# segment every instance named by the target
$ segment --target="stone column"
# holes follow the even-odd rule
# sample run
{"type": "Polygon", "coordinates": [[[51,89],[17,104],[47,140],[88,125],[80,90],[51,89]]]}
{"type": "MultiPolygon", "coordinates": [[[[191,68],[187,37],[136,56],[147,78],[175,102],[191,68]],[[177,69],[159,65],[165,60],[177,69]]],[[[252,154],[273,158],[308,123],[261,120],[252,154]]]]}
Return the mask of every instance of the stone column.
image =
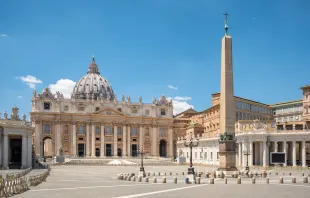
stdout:
{"type": "Polygon", "coordinates": [[[270,143],[269,141],[266,146],[266,166],[269,166],[270,164],[270,151],[269,153],[270,149],[269,151],[270,143]]]}
{"type": "Polygon", "coordinates": [[[122,152],[122,156],[127,156],[126,147],[126,125],[123,125],[123,129],[122,134],[123,132],[122,136],[123,134],[123,146],[122,150],[124,150],[122,152]]]}
{"type": "Polygon", "coordinates": [[[1,133],[0,135],[0,167],[2,164],[2,160],[3,152],[3,148],[2,147],[3,143],[2,138],[3,140],[2,135],[1,133]]]}
{"type": "Polygon", "coordinates": [[[274,141],[274,152],[278,152],[278,142],[276,141],[274,141]]]}
{"type": "Polygon", "coordinates": [[[143,131],[143,127],[144,126],[140,125],[139,134],[139,147],[141,147],[137,149],[139,149],[144,147],[144,142],[143,131]]]}
{"type": "Polygon", "coordinates": [[[263,143],[263,166],[267,166],[267,148],[265,140],[263,143]]]}
{"type": "Polygon", "coordinates": [[[302,147],[301,145],[302,151],[302,166],[305,167],[306,165],[306,147],[305,140],[302,140],[302,145],[301,143],[302,147]]]}
{"type": "Polygon", "coordinates": [[[3,136],[3,167],[4,169],[8,169],[8,153],[9,155],[8,148],[8,139],[9,141],[8,136],[8,134],[4,133],[3,136]]]}
{"type": "Polygon", "coordinates": [[[59,150],[61,146],[62,148],[61,141],[61,137],[60,126],[60,122],[56,122],[56,143],[57,141],[56,145],[57,143],[57,147],[56,150],[58,156],[59,154],[59,150]]]}
{"type": "Polygon", "coordinates": [[[152,128],[152,135],[151,138],[152,136],[151,142],[152,140],[151,148],[152,146],[152,156],[156,156],[156,136],[157,138],[156,133],[156,128],[154,125],[152,128]]]}
{"type": "Polygon", "coordinates": [[[90,131],[90,123],[87,123],[86,128],[86,156],[90,156],[90,144],[89,140],[90,136],[89,138],[90,135],[89,133],[90,131]]]}
{"type": "Polygon", "coordinates": [[[263,150],[263,142],[261,142],[259,143],[260,153],[259,164],[262,165],[263,165],[263,157],[264,159],[263,150]]]}
{"type": "Polygon", "coordinates": [[[283,151],[285,154],[285,161],[284,166],[287,166],[287,154],[286,141],[283,141],[283,151]]]}
{"type": "Polygon", "coordinates": [[[131,140],[130,133],[131,133],[130,129],[130,125],[128,125],[127,132],[127,152],[128,156],[131,156],[131,140]]]}
{"type": "Polygon", "coordinates": [[[238,158],[239,156],[238,165],[241,166],[242,166],[242,144],[243,143],[239,142],[238,147],[238,158]]]}
{"type": "Polygon", "coordinates": [[[95,157],[95,125],[96,124],[92,123],[91,132],[91,157],[95,157]]]}
{"type": "Polygon", "coordinates": [[[114,150],[114,156],[115,156],[119,155],[117,153],[117,127],[118,126],[114,125],[114,136],[113,140],[114,140],[113,144],[114,150]]]}
{"type": "MultiPolygon", "coordinates": [[[[169,127],[168,130],[168,156],[169,158],[173,158],[174,157],[173,154],[173,129],[169,127]]],[[[199,152],[198,153],[199,155],[199,152]]]]}
{"type": "Polygon", "coordinates": [[[28,167],[31,167],[32,165],[32,134],[28,134],[27,143],[27,163],[28,167]]]}
{"type": "Polygon", "coordinates": [[[23,134],[22,137],[22,168],[26,168],[27,166],[27,145],[26,134],[23,134]]]}
{"type": "Polygon", "coordinates": [[[76,146],[76,124],[74,121],[72,124],[72,153],[71,151],[72,156],[74,156],[75,158],[77,149],[76,146]]]}
{"type": "Polygon", "coordinates": [[[42,122],[40,121],[35,121],[35,153],[37,157],[41,157],[41,147],[42,131],[42,122]]]}
{"type": "MultiPolygon", "coordinates": [[[[246,160],[247,156],[244,155],[242,163],[242,166],[246,166],[246,162],[247,158],[246,160]]],[[[245,142],[242,142],[242,150],[243,148],[246,153],[246,149],[245,142]]],[[[214,157],[214,156],[213,155],[213,157],[214,157]]]]}
{"type": "Polygon", "coordinates": [[[253,155],[254,157],[253,150],[253,143],[251,140],[249,143],[249,153],[250,151],[249,160],[249,166],[253,166],[253,155]]]}
{"type": "Polygon", "coordinates": [[[296,166],[296,141],[292,141],[292,165],[295,166],[296,166]]]}
{"type": "Polygon", "coordinates": [[[101,157],[104,157],[105,155],[105,150],[104,135],[104,126],[105,125],[101,124],[101,139],[100,137],[101,142],[100,153],[101,157]]]}

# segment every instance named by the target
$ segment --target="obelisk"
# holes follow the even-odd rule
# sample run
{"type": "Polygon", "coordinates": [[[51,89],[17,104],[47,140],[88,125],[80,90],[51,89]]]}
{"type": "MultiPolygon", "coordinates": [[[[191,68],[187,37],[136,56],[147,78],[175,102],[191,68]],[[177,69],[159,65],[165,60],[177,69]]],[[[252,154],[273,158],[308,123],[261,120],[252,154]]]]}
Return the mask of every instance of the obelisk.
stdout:
{"type": "Polygon", "coordinates": [[[225,13],[225,35],[222,39],[221,56],[221,77],[220,100],[220,128],[219,151],[219,161],[220,159],[219,171],[223,171],[225,173],[231,171],[236,171],[235,146],[235,103],[234,98],[233,75],[232,52],[232,38],[228,34],[228,24],[227,13],[225,13]]]}

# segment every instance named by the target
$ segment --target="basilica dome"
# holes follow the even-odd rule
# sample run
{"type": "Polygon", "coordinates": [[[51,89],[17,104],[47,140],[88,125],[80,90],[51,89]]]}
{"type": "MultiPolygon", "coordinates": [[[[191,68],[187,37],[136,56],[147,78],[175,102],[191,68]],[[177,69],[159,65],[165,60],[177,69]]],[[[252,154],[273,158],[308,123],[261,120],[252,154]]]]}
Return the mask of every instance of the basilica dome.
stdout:
{"type": "Polygon", "coordinates": [[[113,101],[115,97],[115,95],[112,88],[110,84],[105,78],[100,75],[97,64],[96,63],[94,57],[92,57],[92,61],[89,66],[87,74],[82,77],[76,84],[73,90],[72,97],[72,98],[81,99],[107,100],[112,101],[113,101]]]}

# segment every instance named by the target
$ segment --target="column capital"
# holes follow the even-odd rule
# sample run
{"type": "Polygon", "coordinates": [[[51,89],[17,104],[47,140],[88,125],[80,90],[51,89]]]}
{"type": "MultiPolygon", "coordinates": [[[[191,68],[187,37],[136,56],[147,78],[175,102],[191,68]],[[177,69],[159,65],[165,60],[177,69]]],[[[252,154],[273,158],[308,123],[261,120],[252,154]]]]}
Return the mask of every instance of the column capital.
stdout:
{"type": "Polygon", "coordinates": [[[35,124],[41,124],[43,122],[40,120],[35,120],[35,124]]]}

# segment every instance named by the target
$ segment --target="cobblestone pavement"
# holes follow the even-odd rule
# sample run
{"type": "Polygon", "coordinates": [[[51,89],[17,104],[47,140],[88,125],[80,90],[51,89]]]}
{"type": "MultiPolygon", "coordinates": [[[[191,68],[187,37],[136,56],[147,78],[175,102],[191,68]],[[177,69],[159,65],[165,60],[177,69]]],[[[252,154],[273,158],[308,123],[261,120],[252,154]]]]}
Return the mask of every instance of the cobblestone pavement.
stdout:
{"type": "MultiPolygon", "coordinates": [[[[145,167],[146,172],[151,172],[150,183],[117,180],[116,175],[120,173],[138,173],[140,167],[136,166],[56,166],[52,168],[51,173],[46,182],[43,183],[22,194],[14,196],[21,198],[108,198],[113,197],[117,198],[152,197],[176,197],[180,198],[225,197],[234,198],[247,197],[261,197],[284,198],[292,197],[296,198],[301,197],[309,197],[310,191],[310,184],[302,184],[302,172],[307,176],[310,171],[286,170],[285,175],[280,171],[277,176],[274,171],[270,171],[272,175],[268,175],[271,184],[265,184],[266,180],[263,178],[256,178],[256,184],[252,184],[252,178],[242,178],[242,184],[237,184],[236,179],[228,178],[228,184],[224,184],[224,179],[215,179],[215,185],[209,184],[209,178],[202,178],[202,184],[184,184],[185,177],[181,173],[187,171],[187,166],[149,166],[145,167]],[[156,172],[157,184],[152,184],[153,172],[156,172]],[[164,172],[166,172],[167,184],[161,183],[164,172]],[[279,177],[284,177],[284,184],[279,184],[279,177]],[[178,177],[178,184],[173,183],[173,177],[178,177]],[[292,177],[296,177],[296,184],[292,184],[292,177]],[[293,176],[288,176],[290,171],[293,176]],[[161,176],[157,176],[160,171],[161,176]],[[169,175],[172,171],[172,176],[169,175]]],[[[205,172],[214,170],[214,168],[202,167],[196,167],[197,171],[205,172]]]]}

